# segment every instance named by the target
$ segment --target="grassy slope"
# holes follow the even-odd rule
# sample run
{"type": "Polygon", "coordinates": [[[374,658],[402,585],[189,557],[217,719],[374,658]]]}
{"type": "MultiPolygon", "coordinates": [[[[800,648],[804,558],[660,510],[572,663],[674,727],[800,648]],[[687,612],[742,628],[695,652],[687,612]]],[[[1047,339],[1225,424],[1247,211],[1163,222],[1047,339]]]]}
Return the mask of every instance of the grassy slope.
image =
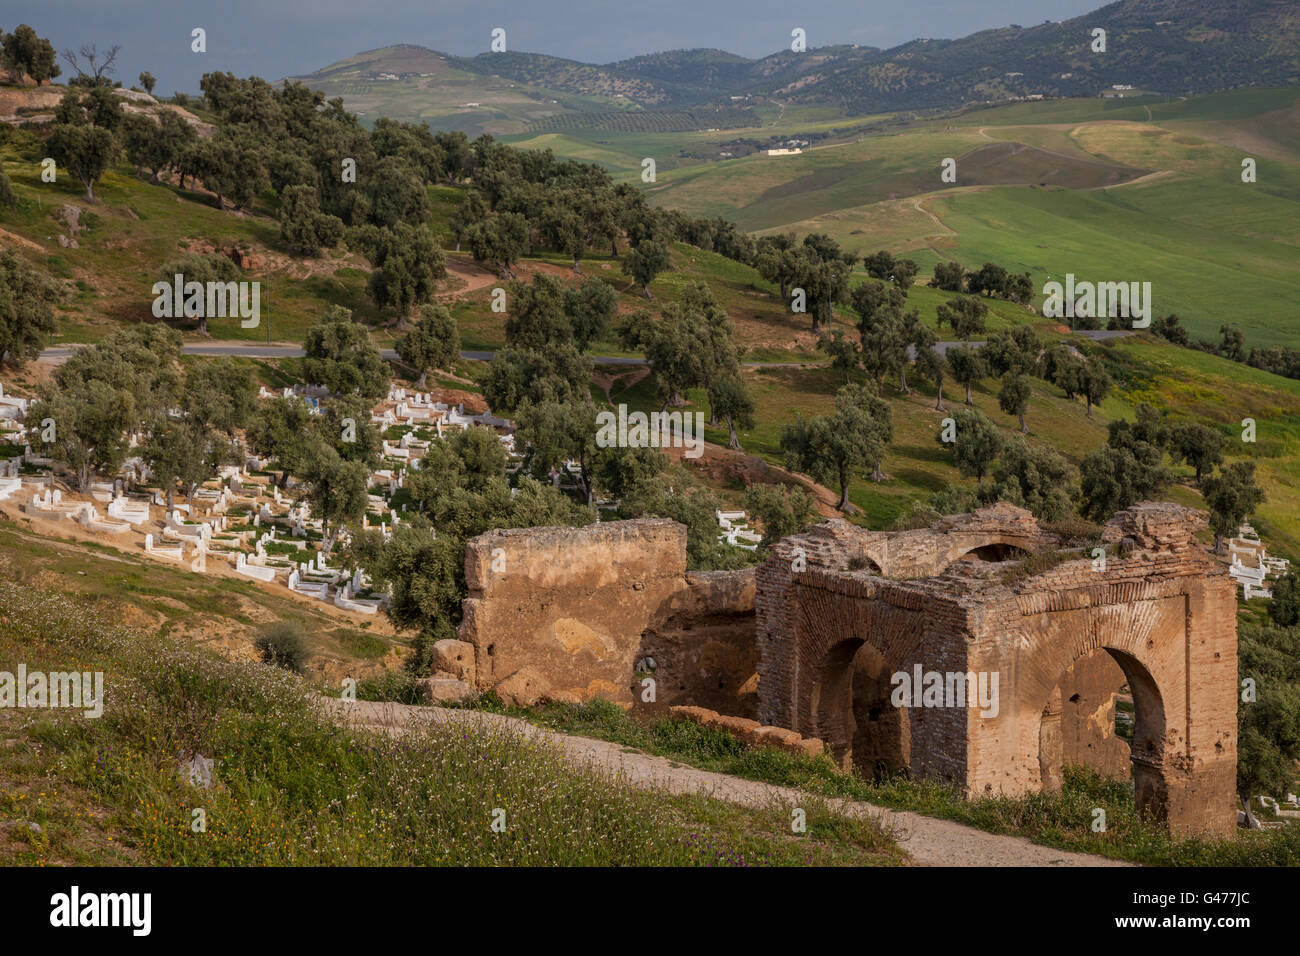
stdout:
{"type": "MultiPolygon", "coordinates": [[[[1300,384],[1244,365],[1142,336],[1101,347],[1117,386],[1089,418],[1080,399],[1067,400],[1059,389],[1039,379],[1031,379],[1032,396],[1028,416],[1031,442],[1045,442],[1077,465],[1087,453],[1106,443],[1106,425],[1114,419],[1134,419],[1136,405],[1147,401],[1175,416],[1196,419],[1220,429],[1228,439],[1228,456],[1255,458],[1261,485],[1269,496],[1255,522],[1275,552],[1300,557],[1300,384]],[[1257,421],[1257,442],[1243,443],[1241,420],[1248,417],[1257,421]]],[[[911,376],[912,395],[903,395],[889,379],[883,392],[893,408],[894,435],[883,467],[889,479],[879,484],[857,476],[850,485],[850,497],[870,527],[881,529],[946,485],[971,485],[960,477],[937,438],[942,418],[961,403],[962,391],[952,383],[945,384],[945,413],[935,410],[935,391],[911,376]]],[[[739,433],[745,451],[779,464],[781,427],[797,414],[809,416],[831,413],[835,391],[844,384],[843,375],[826,367],[755,368],[744,372],[757,402],[756,427],[739,433]]],[[[1011,437],[1019,434],[1017,422],[998,408],[996,379],[980,383],[973,393],[974,404],[1011,437]]],[[[611,400],[650,412],[660,406],[647,379],[630,390],[611,392],[611,400]]],[[[1194,507],[1204,508],[1187,466],[1176,466],[1179,481],[1167,491],[1166,498],[1194,507]]],[[[690,392],[691,408],[707,411],[707,399],[701,389],[690,392]]],[[[725,429],[709,429],[709,440],[725,445],[725,429]]],[[[942,298],[945,294],[926,289],[929,297],[942,298]]],[[[914,293],[914,301],[928,298],[914,293]]]]}
{"type": "Polygon", "coordinates": [[[532,122],[564,112],[619,109],[626,101],[609,96],[590,96],[558,92],[496,76],[461,70],[431,51],[392,49],[361,54],[331,65],[316,74],[298,78],[311,87],[323,91],[327,98],[342,97],[348,110],[356,113],[367,126],[380,116],[413,122],[428,122],[433,128],[465,131],[471,138],[485,132],[495,135],[520,132],[532,122]],[[373,71],[414,72],[431,74],[392,81],[369,80],[361,74],[373,71]]]}
{"type": "MultiPolygon", "coordinates": [[[[267,215],[237,215],[215,209],[208,198],[164,185],[150,186],[121,166],[107,174],[97,188],[97,204],[85,204],[83,192],[64,169],[55,184],[41,184],[38,165],[10,160],[4,165],[19,198],[19,208],[0,215],[0,226],[48,248],[48,266],[51,277],[72,280],[76,291],[62,303],[57,342],[97,340],[122,322],[152,321],[153,286],[164,263],[184,256],[188,247],[198,251],[208,247],[252,249],[256,254],[272,252],[283,271],[268,273],[258,270],[245,277],[262,282],[262,327],[243,330],[237,320],[213,319],[208,328],[213,337],[266,341],[268,320],[273,341],[300,340],[304,332],[333,301],[355,309],[360,319],[373,319],[377,314],[364,295],[366,262],[358,256],[325,257],[305,265],[289,261],[279,238],[279,224],[267,215]],[[53,219],[58,208],[65,204],[80,207],[86,231],[77,235],[78,248],[61,248],[55,237],[66,230],[53,219]]],[[[39,267],[45,265],[42,252],[21,247],[18,251],[39,267]]]]}
{"type": "Polygon", "coordinates": [[[588,129],[567,129],[561,133],[528,133],[502,136],[504,143],[524,148],[551,148],[557,156],[595,162],[605,167],[617,181],[640,181],[642,160],[647,157],[654,158],[658,172],[711,165],[706,161],[681,155],[685,153],[707,155],[723,150],[725,144],[742,138],[765,142],[770,137],[787,137],[810,133],[831,133],[832,137],[849,135],[851,131],[890,122],[892,114],[846,117],[829,108],[808,106],[782,107],[761,104],[754,109],[764,121],[759,126],[671,133],[634,132],[588,129]]]}
{"type": "MultiPolygon", "coordinates": [[[[938,212],[946,235],[924,237],[943,252],[977,262],[986,258],[1044,274],[1064,258],[1078,275],[1133,274],[1136,261],[1152,276],[1157,311],[1176,310],[1205,333],[1231,314],[1253,342],[1286,340],[1286,298],[1294,278],[1299,165],[1262,160],[1260,189],[1224,181],[1234,170],[1235,154],[1225,146],[1128,120],[1145,117],[1146,106],[1105,102],[1013,104],[781,160],[752,160],[695,167],[665,176],[670,193],[716,187],[720,212],[745,200],[745,186],[788,190],[765,203],[841,204],[877,166],[904,178],[929,156],[990,144],[989,130],[1047,149],[1118,160],[1130,168],[1172,169],[1167,178],[1110,190],[996,188],[908,198],[828,212],[816,222],[861,252],[895,245],[916,229],[940,230],[923,210],[938,212]],[[862,154],[840,179],[835,160],[862,154]],[[1101,117],[1122,122],[1079,126],[1101,117]],[[812,187],[790,191],[791,182],[812,187]]],[[[331,301],[352,307],[363,320],[380,318],[364,297],[364,261],[356,258],[315,264],[321,274],[301,281],[302,262],[283,257],[273,219],[217,212],[196,195],[142,183],[121,168],[106,178],[81,248],[51,251],[50,270],[84,284],[61,324],[65,341],[97,337],[121,319],[145,319],[156,267],[189,240],[203,238],[221,245],[248,244],[271,253],[277,271],[262,277],[270,304],[273,339],[297,340],[331,301]]],[[[1259,419],[1261,471],[1271,497],[1262,514],[1293,550],[1300,536],[1294,516],[1295,476],[1287,452],[1295,437],[1286,422],[1295,410],[1296,384],[1219,359],[1142,340],[1111,347],[1113,355],[1139,367],[1138,384],[1116,392],[1090,420],[1045,383],[1035,382],[1030,427],[1074,461],[1103,441],[1105,422],[1143,400],[1214,421],[1235,439],[1241,417],[1259,419]],[[1216,396],[1213,408],[1197,396],[1216,396]]],[[[678,245],[672,269],[651,285],[658,303],[672,299],[688,281],[706,280],[733,317],[748,360],[819,360],[806,316],[791,315],[754,271],[717,255],[678,245]]],[[[915,397],[894,396],[897,436],[885,469],[893,479],[880,485],[856,481],[850,494],[873,524],[887,523],[919,498],[957,478],[932,438],[939,416],[924,388],[915,397]]],[[[828,370],[779,369],[748,372],[759,400],[759,425],[744,438],[747,449],[776,461],[780,428],[794,410],[814,415],[829,408],[837,382],[828,370]]],[[[1277,128],[1276,117],[1291,91],[1251,91],[1150,105],[1156,118],[1188,123],[1261,123],[1262,134],[1277,128]]],[[[7,214],[5,226],[35,241],[50,233],[50,200],[80,202],[65,173],[54,187],[38,183],[32,164],[18,162],[11,148],[7,168],[23,203],[17,214],[7,214]]],[[[489,310],[490,286],[456,303],[465,348],[494,348],[504,344],[503,317],[489,310]]],[[[582,269],[620,289],[619,311],[629,313],[649,306],[608,255],[591,255],[582,269]]],[[[435,228],[442,232],[459,196],[453,187],[430,189],[435,228]]],[[[949,295],[923,286],[913,289],[909,302],[933,325],[936,307],[949,295]]],[[[990,329],[1031,320],[1025,310],[991,301],[990,329]]],[[[994,420],[1010,427],[987,383],[975,400],[994,420]]],[[[259,340],[266,332],[230,325],[215,334],[259,340]]],[[[529,266],[568,275],[565,259],[545,257],[529,266]]],[[[596,354],[622,354],[611,335],[592,347],[596,354]]],[[[928,248],[915,254],[925,268],[938,256],[928,248]]],[[[654,402],[649,383],[641,383],[639,400],[654,402]]],[[[841,308],[839,321],[849,330],[855,316],[841,308]]],[[[1189,489],[1173,493],[1190,502],[1199,497],[1189,489]]]]}
{"type": "Polygon", "coordinates": [[[855,799],[957,821],[992,832],[1021,835],[1042,844],[1151,865],[1293,865],[1300,860],[1300,829],[1293,827],[1267,832],[1245,832],[1227,840],[1174,840],[1157,825],[1141,819],[1134,809],[1131,786],[1126,782],[1105,780],[1085,768],[1067,768],[1061,792],[1014,799],[1000,796],[966,799],[940,783],[888,776],[873,780],[841,771],[825,759],[752,748],[721,732],[706,733],[694,725],[674,718],[634,717],[603,700],[577,705],[547,704],[529,711],[509,711],[547,727],[620,743],[716,772],[797,788],[826,797],[855,799]],[[1105,808],[1107,827],[1101,835],[1092,830],[1095,808],[1105,808]]]}
{"type": "Polygon", "coordinates": [[[319,661],[351,661],[358,676],[370,676],[384,658],[394,662],[405,641],[393,636],[387,622],[357,621],[325,612],[318,603],[293,599],[286,591],[264,587],[242,578],[191,573],[176,564],[141,557],[138,541],[128,550],[60,536],[58,527],[45,522],[21,526],[5,521],[0,522],[0,564],[6,578],[37,592],[49,587],[92,600],[112,600],[128,611],[132,621],[147,622],[161,635],[224,648],[237,656],[250,647],[259,627],[275,620],[298,624],[307,638],[308,654],[319,661]]]}
{"type": "MultiPolygon", "coordinates": [[[[1221,403],[1209,417],[1234,436],[1228,425],[1250,414],[1261,422],[1261,443],[1251,451],[1282,450],[1261,460],[1261,474],[1271,497],[1261,516],[1277,536],[1273,547],[1300,554],[1300,528],[1294,505],[1300,478],[1285,451],[1296,438],[1286,421],[1296,410],[1296,384],[1210,356],[1145,341],[1112,347],[1140,365],[1151,365],[1158,384],[1111,397],[1091,419],[1047,384],[1036,382],[1029,420],[1036,436],[1054,445],[1074,461],[1104,441],[1104,424],[1113,416],[1130,416],[1138,399],[1199,416],[1207,410],[1189,398],[1190,393],[1216,395],[1221,403]]],[[[160,261],[181,251],[180,240],[201,237],[226,245],[246,242],[276,251],[279,241],[273,220],[222,213],[170,187],[150,186],[121,171],[107,178],[81,248],[51,251],[51,272],[78,278],[89,287],[67,304],[72,314],[62,317],[60,341],[95,339],[122,320],[148,317],[149,287],[160,261]]],[[[674,269],[652,283],[657,302],[648,304],[607,254],[584,259],[583,274],[598,276],[620,289],[619,311],[629,313],[673,299],[688,281],[706,280],[732,316],[749,361],[820,361],[807,317],[790,314],[753,270],[717,255],[678,245],[674,251],[674,269]]],[[[850,495],[874,527],[885,526],[917,500],[958,479],[932,436],[942,416],[933,410],[933,393],[923,387],[911,398],[888,393],[895,405],[896,437],[885,467],[892,480],[879,484],[855,480],[850,495]]],[[[340,302],[370,321],[379,317],[364,296],[363,260],[338,262],[334,276],[295,280],[287,258],[281,271],[261,278],[268,290],[274,339],[296,341],[331,302],[340,302]]],[[[826,369],[777,369],[747,372],[759,403],[758,427],[741,437],[747,450],[778,462],[780,428],[795,410],[817,415],[830,409],[838,379],[826,369]]],[[[942,198],[958,210],[998,194],[1011,195],[1026,220],[1050,231],[1053,213],[1040,207],[1063,197],[1106,218],[1109,196],[1163,188],[1137,186],[1107,194],[1005,189],[942,198]]],[[[455,305],[465,348],[496,348],[504,344],[503,317],[490,311],[490,286],[470,294],[455,305]]],[[[4,225],[31,238],[50,225],[47,193],[35,207],[36,185],[29,166],[8,164],[25,206],[4,225]]],[[[1013,241],[997,219],[966,227],[962,214],[954,217],[970,232],[991,236],[988,257],[1014,264],[1042,251],[993,244],[1013,241]]],[[[909,301],[930,325],[947,294],[921,285],[912,290],[909,301]]],[[[1033,320],[1023,309],[990,300],[990,329],[1033,320]]],[[[457,190],[439,186],[431,191],[435,228],[441,229],[457,200],[457,190]]],[[[985,383],[976,393],[976,405],[1009,430],[1013,423],[998,410],[992,383],[985,383]]],[[[845,237],[849,245],[865,252],[889,242],[875,230],[845,237]]],[[[1091,255],[1105,237],[1094,231],[1070,241],[1080,256],[1091,255]]],[[[219,326],[214,322],[214,335],[261,340],[266,332],[219,326]]],[[[526,268],[544,267],[567,277],[567,260],[546,256],[526,268]]],[[[592,348],[594,354],[624,354],[611,335],[592,348]]],[[[627,401],[655,407],[648,381],[627,401]]],[[[1200,498],[1194,490],[1174,489],[1173,496],[1192,504],[1200,498]]],[[[71,185],[60,183],[60,200],[79,202],[71,185]]],[[[847,331],[855,320],[851,310],[841,308],[839,321],[847,331]]],[[[375,340],[389,346],[394,335],[382,329],[375,340]]],[[[1175,278],[1180,283],[1198,281],[1185,273],[1175,278]]],[[[1087,228],[1080,218],[1072,221],[1076,230],[1087,228]]]]}
{"type": "Polygon", "coordinates": [[[0,669],[102,671],[105,687],[103,717],[89,720],[75,710],[0,710],[0,817],[16,824],[0,834],[0,862],[9,865],[663,865],[690,866],[811,865],[890,865],[901,861],[896,846],[877,824],[833,813],[817,798],[808,799],[807,833],[791,834],[789,807],[740,808],[702,797],[675,798],[567,765],[552,745],[501,732],[463,733],[452,726],[395,739],[337,728],[312,705],[310,687],[266,665],[228,663],[122,623],[116,607],[55,596],[0,582],[0,669]],[[199,790],[182,778],[177,766],[195,752],[212,761],[212,786],[199,790]],[[503,832],[490,828],[497,810],[505,811],[503,832]]]}

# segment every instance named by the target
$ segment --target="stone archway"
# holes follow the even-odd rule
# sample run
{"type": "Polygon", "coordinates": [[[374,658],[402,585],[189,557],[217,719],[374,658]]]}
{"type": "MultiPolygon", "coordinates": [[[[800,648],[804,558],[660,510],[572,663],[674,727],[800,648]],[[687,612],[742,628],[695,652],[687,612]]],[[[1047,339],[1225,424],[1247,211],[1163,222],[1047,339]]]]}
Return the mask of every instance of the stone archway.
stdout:
{"type": "Polygon", "coordinates": [[[1217,636],[1206,626],[1221,609],[1232,610],[1233,595],[1215,582],[1185,578],[1125,585],[1125,592],[1091,589],[1053,593],[1051,610],[1023,617],[1018,658],[1021,732],[1020,741],[1030,776],[1023,790],[1052,789],[1061,763],[1059,755],[1044,751],[1061,747],[1058,715],[1066,701],[1054,699],[1062,677],[1090,655],[1103,654],[1119,668],[1133,698],[1135,724],[1129,759],[1136,806],[1145,817],[1168,821],[1175,833],[1227,828],[1220,815],[1229,804],[1235,767],[1234,726],[1226,723],[1212,729],[1204,726],[1202,714],[1235,705],[1235,664],[1214,641],[1217,636]],[[1189,625],[1189,610],[1194,609],[1207,620],[1189,625]],[[1105,599],[1121,593],[1129,600],[1112,603],[1105,599]]]}
{"type": "MultiPolygon", "coordinates": [[[[1042,791],[1050,793],[1060,791],[1066,766],[1086,767],[1107,778],[1128,781],[1132,778],[1132,750],[1129,740],[1119,734],[1116,723],[1117,700],[1128,687],[1128,672],[1143,666],[1134,660],[1127,670],[1120,663],[1116,652],[1102,646],[1083,654],[1067,667],[1049,695],[1041,711],[1038,757],[1042,791]]],[[[1144,729],[1164,722],[1151,719],[1154,706],[1147,696],[1141,704],[1144,729]]]]}
{"type": "Polygon", "coordinates": [[[1034,552],[1072,547],[1070,540],[1039,530],[1028,513],[1007,507],[947,519],[922,532],[872,533],[836,521],[780,542],[755,574],[760,721],[824,739],[843,764],[859,763],[873,747],[857,735],[865,706],[854,703],[854,660],[868,645],[880,654],[871,667],[909,674],[919,669],[957,682],[988,678],[992,706],[957,699],[908,705],[907,765],[911,774],[951,782],[969,796],[1001,794],[1014,797],[1051,787],[1054,761],[1043,759],[1044,750],[1071,745],[1067,715],[1095,718],[1115,695],[1056,694],[1064,674],[1095,652],[1122,674],[1136,709],[1135,739],[1122,767],[1132,773],[1137,804],[1176,834],[1229,833],[1235,825],[1236,713],[1236,602],[1232,583],[1196,540],[1205,518],[1173,504],[1145,503],[1120,512],[1105,525],[1104,541],[1130,544],[1108,562],[1094,563],[1085,552],[1042,568],[1030,567],[1014,581],[953,559],[993,544],[1034,552]],[[887,572],[883,577],[849,565],[866,552],[887,572]]]}
{"type": "Polygon", "coordinates": [[[853,661],[865,643],[862,639],[851,638],[843,640],[831,647],[820,662],[817,677],[812,687],[811,709],[813,736],[822,739],[837,764],[845,771],[853,767],[853,745],[855,733],[852,703],[853,661]]]}
{"type": "Polygon", "coordinates": [[[1030,552],[1019,546],[1003,542],[991,542],[973,548],[957,556],[954,560],[958,561],[976,559],[987,562],[1000,562],[1016,560],[1020,560],[1029,556],[1030,552]]]}
{"type": "Polygon", "coordinates": [[[1168,818],[1168,775],[1165,750],[1167,713],[1158,684],[1146,667],[1134,657],[1123,652],[1110,650],[1111,655],[1124,671],[1133,696],[1135,719],[1131,756],[1133,771],[1135,803],[1142,813],[1161,820],[1168,818]]]}
{"type": "Polygon", "coordinates": [[[822,739],[836,763],[844,770],[855,770],[865,776],[871,776],[881,769],[894,770],[907,769],[910,752],[910,736],[906,709],[895,707],[891,702],[893,668],[879,649],[862,639],[850,638],[833,645],[821,659],[811,693],[812,736],[822,739]]]}
{"type": "Polygon", "coordinates": [[[894,670],[879,651],[868,642],[859,649],[852,662],[852,681],[851,702],[854,733],[852,744],[853,767],[864,776],[871,777],[882,771],[907,770],[910,762],[911,728],[907,709],[894,706],[892,700],[895,684],[893,680],[894,670]]]}

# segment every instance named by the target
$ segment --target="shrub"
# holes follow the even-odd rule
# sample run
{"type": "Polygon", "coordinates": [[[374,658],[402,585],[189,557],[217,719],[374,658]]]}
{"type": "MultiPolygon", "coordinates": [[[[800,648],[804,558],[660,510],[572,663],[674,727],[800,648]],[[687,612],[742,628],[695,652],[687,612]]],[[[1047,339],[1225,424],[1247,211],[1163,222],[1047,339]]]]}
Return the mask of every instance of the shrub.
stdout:
{"type": "Polygon", "coordinates": [[[360,681],[357,688],[357,696],[359,700],[418,704],[422,703],[421,693],[416,683],[417,677],[408,671],[386,671],[378,677],[360,681]]]}
{"type": "Polygon", "coordinates": [[[1080,548],[1094,545],[1100,541],[1103,529],[1101,525],[1080,517],[1068,517],[1057,521],[1040,522],[1040,526],[1043,530],[1061,537],[1063,545],[1070,548],[1080,548]]]}
{"type": "Polygon", "coordinates": [[[269,625],[262,630],[255,642],[255,647],[259,652],[264,663],[272,664],[294,672],[301,672],[307,655],[306,642],[300,626],[295,622],[283,621],[269,625]]]}

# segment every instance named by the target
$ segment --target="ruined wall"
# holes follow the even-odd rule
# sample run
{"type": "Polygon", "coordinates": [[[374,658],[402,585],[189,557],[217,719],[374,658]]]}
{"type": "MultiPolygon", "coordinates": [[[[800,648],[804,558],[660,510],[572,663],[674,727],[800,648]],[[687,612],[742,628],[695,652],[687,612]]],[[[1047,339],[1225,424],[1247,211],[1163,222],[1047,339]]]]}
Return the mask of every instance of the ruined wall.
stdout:
{"type": "Polygon", "coordinates": [[[1116,700],[1127,683],[1122,669],[1105,649],[1098,649],[1075,662],[1061,677],[1058,688],[1061,705],[1061,737],[1060,764],[1090,767],[1105,776],[1116,779],[1127,779],[1131,775],[1129,742],[1116,734],[1116,700]]]}
{"type": "Polygon", "coordinates": [[[1004,506],[946,520],[926,532],[881,536],[832,521],[780,542],[756,573],[756,631],[760,654],[759,721],[821,738],[844,765],[897,761],[917,775],[950,780],[969,794],[1021,794],[1059,787],[1061,766],[1068,758],[1122,776],[1121,757],[1130,759],[1138,805],[1164,819],[1176,833],[1229,832],[1235,824],[1233,786],[1236,758],[1236,609],[1233,589],[1222,566],[1208,557],[1193,537],[1205,520],[1176,505],[1147,503],[1118,514],[1106,528],[1106,541],[1123,547],[1102,566],[1081,555],[1038,574],[1015,574],[1017,552],[1061,547],[1054,537],[1039,531],[1028,512],[1004,506]],[[905,715],[884,713],[881,682],[890,672],[908,674],[918,667],[924,672],[982,675],[998,679],[998,708],[989,714],[970,704],[907,705],[905,715]],[[1113,694],[1126,682],[1133,694],[1137,722],[1131,751],[1113,734],[1113,694]],[[871,732],[889,739],[864,741],[871,732]]]}
{"type": "Polygon", "coordinates": [[[462,648],[473,647],[477,688],[487,690],[510,678],[531,694],[542,683],[548,696],[573,700],[601,696],[642,707],[642,666],[654,674],[657,708],[690,704],[820,741],[841,765],[868,771],[882,765],[951,782],[969,795],[1030,793],[1059,787],[1064,763],[1083,763],[1120,778],[1132,773],[1137,803],[1178,833],[1228,833],[1235,825],[1236,707],[1236,605],[1233,584],[1193,537],[1205,519],[1177,505],[1146,503],[1119,513],[1105,528],[1104,539],[1114,547],[1103,564],[1080,552],[1036,572],[1019,564],[1024,555],[1063,547],[1023,509],[1002,505],[944,519],[928,530],[869,533],[837,518],[777,543],[757,570],[692,574],[685,571],[685,528],[667,519],[612,522],[592,526],[494,531],[468,542],[462,648]],[[893,703],[893,677],[914,672],[997,680],[996,707],[978,701],[893,703]],[[1133,698],[1136,725],[1131,749],[1114,732],[1114,695],[1126,685],[1133,698]]]}
{"type": "MultiPolygon", "coordinates": [[[[686,573],[686,587],[676,593],[647,620],[640,645],[641,654],[653,661],[658,705],[690,704],[738,717],[753,718],[757,703],[757,649],[754,639],[754,574],[752,570],[686,573]]],[[[639,689],[634,703],[642,705],[639,689]]]]}
{"type": "Polygon", "coordinates": [[[686,572],[686,527],[666,519],[604,522],[579,528],[536,528],[493,531],[469,541],[466,550],[467,597],[459,638],[474,646],[477,687],[485,691],[522,668],[532,668],[548,683],[551,697],[576,700],[599,696],[622,702],[640,702],[642,688],[638,662],[652,657],[657,704],[691,703],[746,717],[754,708],[756,649],[753,642],[753,571],[690,573],[686,572]]]}

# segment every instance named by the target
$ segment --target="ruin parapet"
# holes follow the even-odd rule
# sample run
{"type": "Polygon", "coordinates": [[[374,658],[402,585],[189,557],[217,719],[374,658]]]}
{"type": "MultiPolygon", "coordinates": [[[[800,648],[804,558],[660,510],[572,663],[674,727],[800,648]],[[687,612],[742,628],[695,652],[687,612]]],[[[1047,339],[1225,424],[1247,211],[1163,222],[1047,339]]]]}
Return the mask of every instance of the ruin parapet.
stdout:
{"type": "Polygon", "coordinates": [[[1005,504],[943,519],[926,529],[876,533],[836,518],[776,543],[758,568],[732,572],[687,572],[685,527],[666,520],[618,521],[580,527],[492,531],[466,546],[467,597],[459,638],[473,648],[475,684],[484,691],[517,674],[546,684],[557,699],[605,698],[641,707],[646,678],[653,680],[655,704],[700,707],[821,741],[842,766],[870,770],[882,765],[949,782],[967,795],[1020,795],[1059,788],[1064,763],[1082,763],[1134,782],[1138,804],[1178,833],[1228,833],[1235,825],[1237,653],[1235,592],[1225,570],[1195,539],[1206,518],[1178,505],[1145,503],[1119,513],[1104,527],[1094,547],[1041,527],[1028,511],[1005,504]],[[918,690],[931,673],[972,698],[931,707],[918,690]],[[1131,748],[1115,732],[1116,701],[1131,699],[1135,714],[1131,748]],[[895,703],[900,673],[917,681],[917,700],[895,703]]]}
{"type": "MultiPolygon", "coordinates": [[[[1175,504],[1145,503],[1118,513],[1103,530],[1102,541],[1128,544],[1121,554],[1064,556],[1042,571],[1017,574],[1017,560],[1065,548],[1065,538],[1042,530],[1027,511],[1006,505],[944,519],[926,530],[888,533],[856,530],[845,521],[829,522],[778,543],[756,573],[756,639],[759,651],[759,721],[823,740],[845,767],[855,764],[854,745],[868,744],[872,758],[918,775],[946,780],[968,794],[1025,794],[1058,784],[1063,745],[1061,686],[1084,682],[1094,690],[1107,666],[1114,682],[1128,686],[1137,712],[1132,757],[1138,802],[1179,832],[1229,832],[1235,824],[1234,789],[1236,752],[1236,601],[1227,573],[1194,541],[1205,517],[1175,504]],[[999,701],[994,714],[971,705],[891,707],[895,675],[914,673],[996,675],[999,701]],[[896,744],[865,741],[864,718],[896,744]]],[[[1103,733],[1081,734],[1076,726],[1069,735],[1074,756],[1092,752],[1113,769],[1115,748],[1103,733]]],[[[1094,708],[1081,721],[1114,711],[1094,692],[1094,708]]]]}

